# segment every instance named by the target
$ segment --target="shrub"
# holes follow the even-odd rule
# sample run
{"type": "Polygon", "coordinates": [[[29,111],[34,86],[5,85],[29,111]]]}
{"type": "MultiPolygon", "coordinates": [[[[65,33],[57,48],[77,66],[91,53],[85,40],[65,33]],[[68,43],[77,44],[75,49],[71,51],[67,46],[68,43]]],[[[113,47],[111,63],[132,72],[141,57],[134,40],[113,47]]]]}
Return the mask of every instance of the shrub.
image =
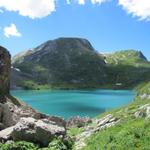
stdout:
{"type": "Polygon", "coordinates": [[[0,150],[38,150],[38,147],[32,143],[27,142],[23,141],[19,142],[18,142],[7,144],[0,143],[0,150]]]}

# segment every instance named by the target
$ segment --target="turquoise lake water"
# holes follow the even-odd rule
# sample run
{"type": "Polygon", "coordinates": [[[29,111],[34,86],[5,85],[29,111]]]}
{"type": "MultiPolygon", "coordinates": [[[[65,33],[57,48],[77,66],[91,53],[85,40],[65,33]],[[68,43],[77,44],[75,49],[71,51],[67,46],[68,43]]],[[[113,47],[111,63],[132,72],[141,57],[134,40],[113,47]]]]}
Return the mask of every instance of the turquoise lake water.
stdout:
{"type": "Polygon", "coordinates": [[[46,114],[60,116],[67,119],[73,116],[82,116],[80,117],[87,116],[94,117],[99,114],[106,111],[114,108],[118,108],[129,103],[129,102],[133,101],[134,97],[135,97],[136,93],[132,91],[120,90],[86,90],[88,91],[82,90],[63,90],[49,91],[51,90],[35,91],[17,90],[15,91],[11,91],[11,94],[16,97],[20,99],[41,112],[46,114]]]}

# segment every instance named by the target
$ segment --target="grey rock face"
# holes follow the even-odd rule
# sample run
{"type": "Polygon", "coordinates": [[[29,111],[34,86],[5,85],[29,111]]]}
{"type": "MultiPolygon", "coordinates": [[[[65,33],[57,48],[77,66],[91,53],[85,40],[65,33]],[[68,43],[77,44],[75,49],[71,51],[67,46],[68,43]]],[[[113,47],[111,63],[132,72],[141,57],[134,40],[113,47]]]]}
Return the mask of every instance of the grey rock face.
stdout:
{"type": "MultiPolygon", "coordinates": [[[[4,48],[0,46],[0,97],[2,97],[4,95],[9,93],[10,79],[10,65],[11,67],[10,55],[8,51],[4,48]]],[[[2,102],[2,100],[4,99],[0,98],[0,102],[2,102]]]]}
{"type": "Polygon", "coordinates": [[[0,142],[7,141],[11,139],[11,135],[13,131],[14,127],[14,126],[7,128],[1,131],[0,134],[0,142]]]}
{"type": "Polygon", "coordinates": [[[150,104],[146,104],[138,108],[136,112],[134,114],[135,119],[136,118],[140,118],[145,117],[146,118],[150,118],[150,104]]]}
{"type": "Polygon", "coordinates": [[[47,120],[37,120],[33,118],[21,118],[19,122],[18,122],[14,128],[13,132],[12,133],[12,137],[14,141],[19,140],[23,140],[32,142],[39,143],[44,146],[47,146],[50,141],[56,136],[64,136],[66,133],[66,131],[64,127],[61,127],[47,120]]]}
{"type": "Polygon", "coordinates": [[[7,101],[4,103],[0,103],[0,116],[1,130],[8,127],[15,125],[19,120],[22,117],[37,117],[39,116],[40,119],[40,116],[38,114],[38,112],[33,109],[29,106],[16,100],[20,105],[17,105],[13,103],[11,98],[6,97],[5,100],[7,101]]]}
{"type": "Polygon", "coordinates": [[[16,125],[9,127],[1,131],[0,132],[0,142],[6,142],[10,140],[17,141],[23,140],[26,141],[37,143],[41,145],[42,146],[47,146],[51,140],[57,136],[62,136],[63,138],[66,134],[66,130],[63,126],[59,126],[56,122],[51,121],[48,119],[35,119],[31,117],[22,117],[24,118],[20,118],[20,119],[16,125]]]}
{"type": "MultiPolygon", "coordinates": [[[[51,122],[53,122],[58,125],[61,126],[65,127],[66,125],[66,121],[58,117],[50,116],[48,116],[37,111],[33,109],[29,106],[24,103],[20,102],[20,106],[18,106],[12,102],[11,103],[11,99],[7,98],[6,97],[6,101],[8,101],[3,104],[4,103],[0,103],[0,130],[1,130],[8,127],[15,125],[20,119],[20,118],[25,117],[32,117],[36,119],[46,119],[50,121],[51,122]]],[[[19,101],[18,102],[19,104],[19,101]]]]}
{"type": "Polygon", "coordinates": [[[150,99],[150,94],[143,93],[145,94],[141,95],[140,94],[140,98],[143,100],[146,99],[150,99]]]}

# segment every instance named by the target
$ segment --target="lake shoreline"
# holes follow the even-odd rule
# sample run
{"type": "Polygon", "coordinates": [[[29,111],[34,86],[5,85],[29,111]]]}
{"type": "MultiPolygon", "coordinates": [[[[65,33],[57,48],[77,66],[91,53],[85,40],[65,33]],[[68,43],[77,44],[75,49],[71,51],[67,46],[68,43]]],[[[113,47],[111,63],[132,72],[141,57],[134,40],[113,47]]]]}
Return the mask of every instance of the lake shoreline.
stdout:
{"type": "Polygon", "coordinates": [[[40,112],[50,115],[55,116],[59,116],[66,119],[71,118],[76,116],[85,117],[95,117],[100,114],[109,110],[123,106],[129,103],[133,100],[136,95],[135,91],[127,90],[103,90],[99,89],[95,90],[87,90],[82,90],[32,90],[22,90],[10,91],[12,92],[10,93],[18,99],[20,99],[32,107],[40,112]]]}

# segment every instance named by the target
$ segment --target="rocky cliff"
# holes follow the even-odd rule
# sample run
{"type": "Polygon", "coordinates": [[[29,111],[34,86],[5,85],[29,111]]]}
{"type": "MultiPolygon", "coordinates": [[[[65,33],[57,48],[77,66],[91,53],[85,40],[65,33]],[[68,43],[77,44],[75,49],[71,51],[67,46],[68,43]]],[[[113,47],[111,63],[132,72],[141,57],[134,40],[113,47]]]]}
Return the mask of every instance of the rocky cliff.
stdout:
{"type": "Polygon", "coordinates": [[[108,69],[107,70],[108,83],[109,83],[114,86],[112,87],[121,88],[121,89],[124,88],[131,89],[135,87],[142,82],[146,82],[150,81],[149,75],[150,73],[150,63],[146,58],[141,51],[133,50],[120,50],[122,51],[117,51],[113,53],[107,54],[105,56],[105,61],[108,69]]]}
{"type": "Polygon", "coordinates": [[[0,94],[1,96],[7,94],[9,94],[10,78],[10,64],[11,66],[10,56],[9,52],[4,48],[0,46],[0,94]]]}

